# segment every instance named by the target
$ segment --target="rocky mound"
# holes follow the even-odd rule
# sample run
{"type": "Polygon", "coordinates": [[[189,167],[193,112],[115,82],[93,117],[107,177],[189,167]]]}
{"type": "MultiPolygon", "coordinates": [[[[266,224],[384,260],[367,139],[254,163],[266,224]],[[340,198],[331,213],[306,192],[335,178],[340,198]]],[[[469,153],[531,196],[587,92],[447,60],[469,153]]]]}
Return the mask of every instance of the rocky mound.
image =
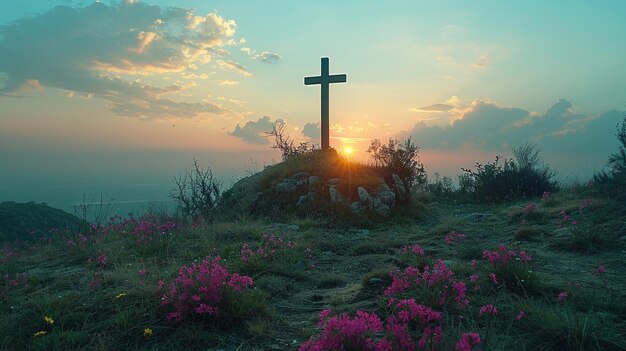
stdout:
{"type": "Polygon", "coordinates": [[[354,213],[374,213],[381,216],[387,216],[408,199],[408,189],[404,182],[398,175],[382,173],[374,167],[363,165],[344,159],[332,150],[320,150],[291,158],[281,163],[266,167],[263,171],[240,180],[224,193],[222,205],[227,212],[251,214],[255,216],[275,215],[291,213],[304,214],[323,214],[329,211],[350,211],[354,213]]]}

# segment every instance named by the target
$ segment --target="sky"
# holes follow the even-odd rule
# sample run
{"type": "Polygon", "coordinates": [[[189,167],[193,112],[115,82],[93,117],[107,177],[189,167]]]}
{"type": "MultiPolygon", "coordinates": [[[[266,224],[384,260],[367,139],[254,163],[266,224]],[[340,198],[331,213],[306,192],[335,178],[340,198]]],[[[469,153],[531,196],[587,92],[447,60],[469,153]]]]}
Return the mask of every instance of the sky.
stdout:
{"type": "Polygon", "coordinates": [[[212,169],[226,185],[281,159],[264,134],[277,122],[286,124],[289,135],[296,141],[319,143],[320,87],[303,85],[303,77],[319,75],[321,57],[330,57],[330,74],[347,74],[347,83],[330,86],[330,122],[331,146],[339,150],[353,149],[355,158],[362,159],[371,140],[410,137],[421,149],[421,157],[431,178],[434,172],[453,177],[478,162],[492,161],[496,155],[510,155],[511,148],[527,142],[536,143],[561,178],[584,179],[602,168],[609,153],[617,149],[615,126],[626,113],[626,2],[622,1],[392,1],[224,1],[186,0],[116,1],[26,0],[0,3],[0,200],[47,202],[61,207],[101,193],[117,202],[166,200],[173,178],[191,166],[194,158],[212,169]]]}

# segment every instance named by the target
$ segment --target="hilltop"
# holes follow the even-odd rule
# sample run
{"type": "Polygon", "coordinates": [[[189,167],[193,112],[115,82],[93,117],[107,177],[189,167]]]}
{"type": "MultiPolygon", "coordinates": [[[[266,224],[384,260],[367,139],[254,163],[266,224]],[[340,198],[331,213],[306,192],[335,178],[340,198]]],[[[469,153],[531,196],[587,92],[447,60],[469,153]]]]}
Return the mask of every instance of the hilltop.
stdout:
{"type": "MultiPolygon", "coordinates": [[[[5,248],[2,254],[3,281],[0,324],[2,349],[238,349],[242,350],[295,349],[312,337],[319,338],[318,321],[323,310],[327,319],[345,312],[344,323],[359,310],[374,314],[384,321],[395,313],[391,298],[412,298],[444,315],[428,323],[442,328],[443,340],[427,339],[442,349],[453,349],[465,333],[479,333],[482,344],[490,349],[624,349],[626,337],[626,276],[623,271],[626,230],[626,205],[584,184],[544,196],[500,204],[456,203],[426,192],[414,193],[413,200],[423,204],[422,213],[397,217],[370,227],[329,227],[314,219],[293,217],[282,224],[260,219],[243,219],[191,225],[178,224],[171,218],[154,214],[131,220],[115,218],[107,225],[70,242],[61,239],[19,248],[5,248]],[[228,270],[220,301],[214,301],[220,312],[198,314],[175,303],[184,289],[173,280],[178,275],[193,280],[223,271],[218,266],[228,270]],[[455,292],[436,282],[431,288],[410,285],[398,289],[411,266],[422,271],[437,264],[435,271],[451,273],[450,282],[463,283],[467,303],[449,294],[442,306],[432,293],[455,292]],[[488,304],[497,308],[497,313],[490,314],[488,304]],[[178,272],[183,264],[190,268],[178,272]]],[[[411,333],[419,338],[424,326],[418,321],[411,333]]],[[[366,331],[377,341],[386,333],[366,331]]]]}

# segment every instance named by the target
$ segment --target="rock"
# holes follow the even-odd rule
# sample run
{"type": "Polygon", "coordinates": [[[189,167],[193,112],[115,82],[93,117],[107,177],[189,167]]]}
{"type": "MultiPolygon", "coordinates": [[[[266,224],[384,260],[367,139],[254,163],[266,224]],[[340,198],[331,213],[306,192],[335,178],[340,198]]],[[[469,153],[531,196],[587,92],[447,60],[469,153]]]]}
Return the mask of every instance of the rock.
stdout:
{"type": "Polygon", "coordinates": [[[357,234],[361,236],[366,236],[370,234],[370,231],[367,229],[362,229],[357,231],[357,234]]]}
{"type": "Polygon", "coordinates": [[[365,210],[366,208],[364,204],[360,202],[356,201],[357,202],[352,202],[351,205],[352,212],[357,213],[359,213],[365,210]]]}
{"type": "Polygon", "coordinates": [[[368,280],[368,283],[373,285],[376,284],[383,284],[384,282],[385,281],[379,278],[373,277],[368,280]]]}
{"type": "Polygon", "coordinates": [[[296,204],[296,207],[300,207],[305,205],[311,202],[315,199],[315,193],[313,192],[309,192],[308,194],[301,196],[296,204]]]}
{"type": "Polygon", "coordinates": [[[360,200],[363,204],[367,204],[371,202],[371,197],[367,190],[366,189],[362,187],[358,187],[357,190],[358,195],[360,200]]]}
{"type": "Polygon", "coordinates": [[[386,183],[382,183],[377,189],[377,191],[375,197],[379,199],[381,203],[391,208],[395,206],[396,201],[396,197],[395,192],[388,187],[386,183]]]}
{"type": "Polygon", "coordinates": [[[279,194],[283,193],[287,193],[295,191],[298,185],[296,181],[290,178],[284,180],[280,182],[276,185],[276,193],[279,194]]]}
{"type": "Polygon", "coordinates": [[[406,198],[408,194],[408,192],[407,188],[401,178],[396,174],[392,174],[392,178],[394,183],[394,188],[398,196],[400,201],[404,201],[406,198]]]}
{"type": "Polygon", "coordinates": [[[346,197],[337,190],[336,187],[330,187],[329,189],[330,199],[332,203],[342,203],[346,202],[346,197]]]}
{"type": "Polygon", "coordinates": [[[319,181],[319,177],[317,176],[310,176],[308,179],[308,183],[309,187],[310,187],[314,185],[319,181]]]}

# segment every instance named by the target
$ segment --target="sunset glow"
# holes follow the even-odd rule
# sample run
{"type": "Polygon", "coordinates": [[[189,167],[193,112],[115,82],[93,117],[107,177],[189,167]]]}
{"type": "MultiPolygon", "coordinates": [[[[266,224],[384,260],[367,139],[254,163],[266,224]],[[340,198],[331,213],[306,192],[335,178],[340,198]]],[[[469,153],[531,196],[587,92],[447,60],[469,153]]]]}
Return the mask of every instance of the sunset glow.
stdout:
{"type": "Polygon", "coordinates": [[[347,157],[349,158],[353,155],[354,151],[351,146],[348,146],[343,148],[343,154],[347,157]]]}
{"type": "Polygon", "coordinates": [[[335,1],[281,3],[184,0],[111,1],[49,0],[0,4],[0,127],[0,190],[1,200],[32,200],[26,192],[50,203],[73,202],[85,192],[99,194],[116,177],[147,185],[145,178],[156,177],[147,193],[110,192],[110,198],[167,199],[171,179],[197,159],[209,166],[226,182],[281,159],[267,134],[277,122],[284,123],[294,143],[320,144],[320,90],[303,84],[303,77],[320,74],[320,58],[330,57],[330,74],[347,74],[347,83],[330,85],[329,146],[353,160],[368,162],[370,141],[410,138],[419,146],[427,170],[455,177],[462,168],[490,160],[493,155],[510,156],[510,148],[528,141],[536,142],[561,175],[587,176],[604,166],[605,156],[617,147],[611,133],[625,110],[626,72],[623,68],[626,47],[613,44],[625,41],[626,2],[606,2],[566,6],[540,1],[463,3],[399,1],[391,5],[379,2],[335,1]],[[85,182],[85,189],[67,184],[67,178],[85,182]],[[22,174],[41,174],[27,183],[22,174]],[[590,62],[603,70],[590,70],[590,62]]]}

